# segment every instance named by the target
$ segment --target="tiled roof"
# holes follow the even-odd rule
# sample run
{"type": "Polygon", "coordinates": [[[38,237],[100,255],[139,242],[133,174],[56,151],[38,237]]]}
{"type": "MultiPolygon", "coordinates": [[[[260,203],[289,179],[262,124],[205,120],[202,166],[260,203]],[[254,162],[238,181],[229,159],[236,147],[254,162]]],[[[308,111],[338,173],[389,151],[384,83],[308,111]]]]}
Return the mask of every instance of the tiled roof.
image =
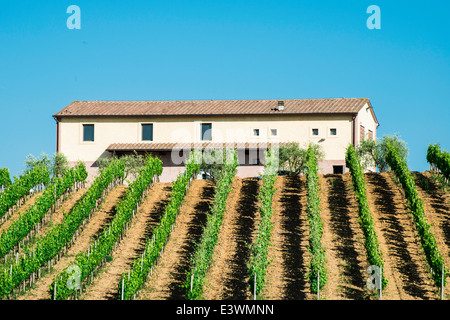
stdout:
{"type": "Polygon", "coordinates": [[[334,114],[338,113],[351,114],[357,113],[366,104],[370,105],[369,98],[337,98],[333,99],[298,99],[276,100],[211,100],[189,101],[74,101],[69,105],[54,115],[54,117],[100,116],[117,116],[121,117],[132,116],[163,116],[216,115],[248,115],[293,114],[334,114]],[[284,111],[277,110],[278,101],[284,101],[284,111]]]}
{"type": "MultiPolygon", "coordinates": [[[[256,149],[269,148],[276,143],[266,142],[250,142],[226,143],[210,142],[188,143],[167,143],[147,142],[144,143],[114,143],[110,145],[105,149],[108,151],[163,151],[188,149],[190,150],[196,148],[227,148],[250,149],[256,149]]],[[[285,142],[277,143],[277,145],[285,144],[285,142]]]]}

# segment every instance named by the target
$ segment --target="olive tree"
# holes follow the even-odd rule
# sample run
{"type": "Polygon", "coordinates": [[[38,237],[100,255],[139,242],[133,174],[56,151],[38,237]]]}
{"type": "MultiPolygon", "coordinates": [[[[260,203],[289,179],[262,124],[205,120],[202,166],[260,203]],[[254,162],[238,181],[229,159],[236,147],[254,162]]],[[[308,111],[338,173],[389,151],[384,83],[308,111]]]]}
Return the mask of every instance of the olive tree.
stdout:
{"type": "Polygon", "coordinates": [[[42,166],[46,167],[51,176],[51,179],[63,176],[69,168],[68,161],[67,157],[62,153],[55,153],[50,156],[43,152],[39,158],[30,153],[27,157],[26,156],[24,173],[34,169],[37,166],[42,166]]]}
{"type": "Polygon", "coordinates": [[[226,149],[220,148],[214,149],[216,148],[206,148],[202,150],[201,155],[200,171],[207,173],[212,180],[219,177],[220,173],[224,168],[227,160],[227,156],[226,149]]]}
{"type": "Polygon", "coordinates": [[[406,145],[406,142],[402,140],[398,134],[392,135],[384,135],[381,139],[373,140],[364,140],[358,145],[357,149],[357,153],[360,159],[361,164],[364,169],[371,167],[376,167],[379,172],[385,172],[390,169],[388,164],[386,158],[388,147],[389,144],[395,149],[400,157],[405,161],[407,161],[409,151],[406,145]]]}
{"type": "Polygon", "coordinates": [[[311,143],[304,148],[300,147],[299,143],[295,142],[291,142],[280,146],[279,151],[279,163],[280,169],[287,171],[289,175],[297,175],[303,172],[305,168],[306,164],[306,157],[308,148],[310,145],[318,162],[324,159],[325,154],[321,145],[317,144],[311,143]]]}
{"type": "Polygon", "coordinates": [[[138,176],[140,172],[145,166],[145,156],[134,151],[133,153],[120,156],[120,157],[114,155],[110,158],[104,157],[97,159],[97,164],[100,171],[107,167],[113,160],[119,158],[123,161],[124,165],[124,179],[138,176]]]}

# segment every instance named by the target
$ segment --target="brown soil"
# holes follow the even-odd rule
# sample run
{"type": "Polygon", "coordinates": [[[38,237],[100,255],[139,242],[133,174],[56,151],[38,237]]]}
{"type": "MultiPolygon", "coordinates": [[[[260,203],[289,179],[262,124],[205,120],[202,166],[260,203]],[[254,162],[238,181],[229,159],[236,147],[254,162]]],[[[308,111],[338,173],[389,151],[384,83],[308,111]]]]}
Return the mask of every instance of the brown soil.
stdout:
{"type": "Polygon", "coordinates": [[[80,298],[84,300],[97,300],[118,299],[117,289],[122,274],[129,270],[135,259],[142,254],[147,238],[152,235],[152,231],[158,224],[168,202],[169,202],[171,191],[171,183],[155,183],[152,187],[140,207],[128,230],[126,235],[119,244],[117,251],[112,254],[113,260],[108,263],[89,286],[80,298]]]}
{"type": "Polygon", "coordinates": [[[354,192],[350,173],[344,174],[331,174],[319,177],[319,181],[321,188],[320,194],[321,202],[321,213],[323,224],[323,231],[322,242],[326,256],[326,269],[328,278],[326,284],[320,293],[321,299],[336,300],[356,300],[367,299],[371,296],[366,286],[366,281],[369,276],[366,272],[369,265],[367,261],[367,256],[364,245],[364,235],[359,220],[359,210],[357,201],[354,192]]]}
{"type": "Polygon", "coordinates": [[[45,225],[41,229],[39,233],[39,237],[43,237],[52,227],[58,224],[62,223],[65,214],[69,213],[75,205],[82,197],[86,193],[88,189],[87,188],[83,188],[71,194],[67,200],[63,201],[61,205],[55,212],[51,214],[49,219],[45,225]]]}
{"type": "Polygon", "coordinates": [[[115,207],[117,204],[126,193],[127,186],[122,185],[115,188],[108,194],[98,210],[94,213],[84,229],[74,243],[63,257],[55,264],[53,269],[48,273],[44,275],[37,281],[33,287],[20,297],[21,300],[36,300],[51,299],[51,294],[49,291],[49,287],[55,276],[69,266],[75,261],[76,255],[87,250],[96,236],[103,227],[108,224],[115,214],[115,207]]]}
{"type": "MultiPolygon", "coordinates": [[[[434,235],[436,239],[439,251],[442,255],[444,262],[447,267],[450,266],[450,205],[446,201],[446,195],[433,181],[429,173],[412,172],[413,177],[414,177],[418,193],[424,204],[425,214],[427,221],[431,226],[430,230],[434,235]]],[[[449,281],[444,289],[444,294],[450,291],[450,284],[449,281]]]]}
{"type": "MultiPolygon", "coordinates": [[[[87,188],[83,188],[71,194],[69,198],[62,202],[61,206],[53,213],[49,214],[49,220],[40,228],[39,233],[33,236],[28,242],[24,238],[24,242],[29,249],[34,247],[38,239],[44,237],[47,232],[55,225],[55,216],[57,222],[61,223],[63,217],[66,213],[70,212],[75,205],[87,190],[87,188]]],[[[21,246],[19,250],[15,249],[16,255],[18,252],[20,256],[24,252],[24,248],[21,241],[21,246]]],[[[12,252],[10,250],[10,255],[12,252]]]]}
{"type": "Polygon", "coordinates": [[[309,256],[308,245],[309,232],[306,211],[306,199],[305,176],[300,177],[280,176],[275,183],[275,192],[272,206],[273,210],[272,221],[273,226],[268,254],[269,264],[266,275],[266,285],[261,295],[266,299],[289,300],[307,299],[311,298],[309,286],[306,276],[308,271],[309,256]]]}
{"type": "Polygon", "coordinates": [[[248,272],[247,263],[250,253],[249,246],[253,241],[258,221],[258,208],[259,202],[257,197],[260,184],[260,180],[256,178],[246,178],[242,179],[236,177],[232,184],[232,190],[228,196],[226,210],[219,234],[218,238],[218,242],[214,250],[212,266],[206,276],[203,297],[208,300],[240,300],[249,299],[251,296],[248,285],[248,272]]]}
{"type": "Polygon", "coordinates": [[[14,212],[4,223],[0,225],[0,234],[7,230],[13,222],[14,221],[20,216],[18,215],[25,213],[29,208],[33,206],[36,200],[41,196],[43,192],[41,191],[42,192],[37,192],[30,196],[21,207],[14,211],[14,212]]]}
{"type": "MultiPolygon", "coordinates": [[[[365,173],[365,179],[369,204],[384,261],[383,275],[390,281],[383,293],[383,298],[392,300],[439,299],[438,290],[433,283],[414,222],[401,188],[394,180],[390,173],[365,173]]],[[[363,233],[359,221],[358,206],[349,174],[319,176],[323,229],[322,243],[325,249],[328,280],[321,293],[321,299],[377,299],[376,294],[367,290],[366,281],[369,276],[366,272],[368,265],[363,233]]],[[[306,209],[305,176],[295,177],[279,176],[275,185],[276,190],[273,201],[273,225],[265,287],[262,293],[263,299],[316,299],[316,295],[310,292],[307,276],[310,260],[308,249],[309,230],[306,209]]],[[[249,291],[247,262],[249,255],[249,244],[253,242],[259,220],[259,201],[257,197],[261,180],[254,178],[235,178],[227,202],[226,211],[213,257],[213,263],[206,277],[204,298],[210,300],[253,299],[249,291]]],[[[154,300],[165,299],[185,299],[185,290],[182,286],[185,282],[195,244],[199,241],[214,194],[214,182],[205,180],[194,180],[183,202],[172,233],[162,255],[138,298],[154,300]]],[[[120,276],[140,254],[146,239],[158,223],[170,196],[170,184],[157,183],[152,189],[144,201],[126,236],[121,242],[111,262],[107,263],[81,298],[86,300],[117,299],[117,287],[120,276]]],[[[127,186],[119,186],[110,193],[72,246],[50,273],[45,274],[20,299],[50,299],[49,287],[55,276],[73,263],[77,254],[86,251],[93,240],[110,222],[115,213],[115,206],[125,194],[127,186]]],[[[429,172],[413,173],[419,194],[424,202],[426,217],[447,265],[450,266],[450,194],[441,190],[429,172]]],[[[81,189],[64,202],[41,232],[40,237],[53,225],[61,222],[64,217],[88,189],[81,189]]],[[[33,204],[38,195],[36,194],[20,208],[21,212],[33,204]]],[[[0,229],[6,228],[7,221],[0,229]]],[[[445,292],[450,292],[448,284],[445,292]]]]}
{"type": "Polygon", "coordinates": [[[186,279],[186,275],[189,269],[191,255],[194,251],[195,245],[199,240],[201,236],[203,228],[206,222],[206,216],[209,211],[209,207],[212,203],[214,195],[214,183],[209,180],[196,179],[190,186],[175,222],[174,228],[164,249],[164,253],[162,254],[147,283],[139,294],[138,298],[144,300],[152,300],[185,299],[185,288],[182,287],[186,279]]]}
{"type": "Polygon", "coordinates": [[[375,228],[385,263],[383,273],[389,282],[383,293],[383,299],[407,300],[420,299],[436,299],[438,295],[431,278],[429,269],[410,213],[407,207],[407,201],[398,186],[389,173],[365,173],[365,179],[370,210],[374,219],[375,228]]]}

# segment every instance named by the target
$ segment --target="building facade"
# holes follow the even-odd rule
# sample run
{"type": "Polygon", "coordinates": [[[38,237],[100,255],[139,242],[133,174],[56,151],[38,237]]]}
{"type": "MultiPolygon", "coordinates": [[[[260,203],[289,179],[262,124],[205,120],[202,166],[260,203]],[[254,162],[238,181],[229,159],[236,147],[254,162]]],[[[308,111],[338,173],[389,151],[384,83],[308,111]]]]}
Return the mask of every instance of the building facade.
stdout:
{"type": "Polygon", "coordinates": [[[322,145],[326,157],[319,165],[320,173],[340,173],[348,170],[345,166],[345,150],[349,144],[358,145],[362,139],[376,139],[379,124],[369,99],[365,98],[331,99],[249,100],[171,101],[75,101],[54,115],[57,129],[57,151],[65,154],[71,164],[81,161],[85,162],[91,177],[96,174],[98,168],[96,162],[99,158],[135,152],[149,152],[163,159],[163,173],[160,181],[172,181],[183,168],[183,160],[194,146],[202,148],[228,146],[237,147],[240,164],[237,175],[242,177],[259,175],[263,168],[264,154],[268,147],[290,142],[297,142],[303,147],[312,142],[322,145]]]}

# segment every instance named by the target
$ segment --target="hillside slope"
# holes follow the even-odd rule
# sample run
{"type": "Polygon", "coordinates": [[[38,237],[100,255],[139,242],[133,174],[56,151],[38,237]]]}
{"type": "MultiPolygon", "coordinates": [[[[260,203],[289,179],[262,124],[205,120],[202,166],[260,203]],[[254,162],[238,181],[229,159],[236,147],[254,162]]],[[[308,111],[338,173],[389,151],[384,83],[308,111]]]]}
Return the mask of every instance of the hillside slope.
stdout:
{"type": "Polygon", "coordinates": [[[388,173],[368,173],[364,175],[367,187],[367,195],[371,212],[374,218],[375,228],[379,238],[380,246],[385,262],[384,273],[389,282],[385,290],[384,298],[405,300],[418,299],[434,299],[438,297],[436,289],[433,284],[423,250],[419,240],[411,214],[408,209],[406,199],[400,187],[394,181],[392,175],[388,173]]]}

